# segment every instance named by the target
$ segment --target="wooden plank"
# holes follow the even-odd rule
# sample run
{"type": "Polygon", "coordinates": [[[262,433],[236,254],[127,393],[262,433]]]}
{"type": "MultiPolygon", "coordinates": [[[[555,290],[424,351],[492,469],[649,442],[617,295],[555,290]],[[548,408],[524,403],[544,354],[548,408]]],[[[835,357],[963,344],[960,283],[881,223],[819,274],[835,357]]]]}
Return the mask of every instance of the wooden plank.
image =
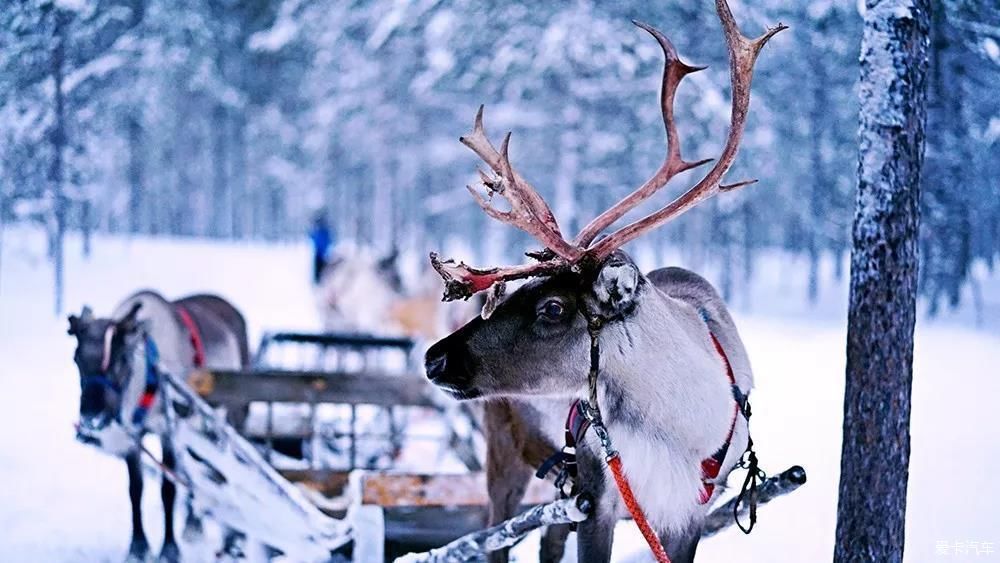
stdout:
{"type": "Polygon", "coordinates": [[[209,401],[229,405],[242,405],[255,401],[302,403],[333,403],[355,405],[364,404],[382,406],[396,405],[434,407],[436,403],[431,396],[432,388],[424,378],[415,374],[397,375],[387,375],[383,373],[339,373],[315,371],[260,370],[240,371],[217,370],[198,374],[198,381],[191,384],[209,401]]]}
{"type": "MultiPolygon", "coordinates": [[[[436,506],[447,507],[487,505],[489,500],[487,493],[485,472],[459,474],[419,474],[375,471],[366,471],[361,474],[362,503],[378,505],[384,507],[425,507],[436,506]]],[[[538,479],[531,479],[523,502],[530,505],[551,502],[555,497],[556,490],[551,483],[538,479]]]]}
{"type": "Polygon", "coordinates": [[[339,497],[344,494],[348,484],[350,472],[346,471],[326,470],[278,470],[281,475],[293,483],[300,484],[329,498],[339,497]]]}
{"type": "MultiPolygon", "coordinates": [[[[425,474],[370,470],[357,470],[362,490],[362,504],[378,505],[385,508],[400,507],[433,507],[486,506],[488,502],[485,472],[477,472],[458,474],[425,474]]],[[[342,495],[346,490],[350,472],[334,470],[280,470],[281,475],[293,482],[301,484],[330,498],[342,495]]],[[[557,492],[551,482],[532,478],[523,501],[525,505],[542,504],[553,501],[557,492]]]]}

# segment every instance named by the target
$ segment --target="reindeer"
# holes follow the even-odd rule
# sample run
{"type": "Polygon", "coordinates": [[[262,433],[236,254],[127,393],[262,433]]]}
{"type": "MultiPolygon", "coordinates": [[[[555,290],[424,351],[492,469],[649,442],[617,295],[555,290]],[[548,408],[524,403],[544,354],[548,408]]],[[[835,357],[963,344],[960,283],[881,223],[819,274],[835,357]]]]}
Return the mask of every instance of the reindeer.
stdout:
{"type": "Polygon", "coordinates": [[[389,313],[394,303],[401,299],[404,291],[402,279],[398,269],[396,251],[387,256],[375,259],[363,253],[340,256],[333,260],[324,268],[317,291],[321,319],[326,330],[336,330],[375,333],[387,331],[389,313]]]}
{"type": "MultiPolygon", "coordinates": [[[[711,162],[683,160],[673,109],[675,90],[686,75],[702,69],[682,62],[668,39],[653,27],[634,22],[657,40],[665,56],[660,103],[667,139],[665,161],[648,181],[586,225],[572,241],[564,238],[548,205],[509,162],[510,132],[496,151],[484,132],[481,107],[471,134],[461,139],[495,174],[479,173],[489,195],[501,195],[510,205],[509,211],[495,209],[477,189],[468,189],[488,216],[528,232],[545,248],[527,255],[535,261],[513,267],[475,268],[430,254],[432,263],[445,282],[445,300],[460,299],[489,290],[483,315],[432,346],[425,355],[426,377],[457,400],[484,399],[488,439],[487,472],[491,525],[513,516],[534,470],[572,433],[566,444],[577,476],[572,492],[593,499],[593,512],[578,528],[578,561],[609,561],[616,522],[629,509],[660,561],[692,562],[707,509],[749,446],[746,399],[754,382],[749,359],[727,308],[711,284],[697,274],[673,266],[643,274],[621,247],[716,195],[755,182],[721,183],[735,158],[746,121],[754,61],[768,40],[786,27],[780,24],[753,40],[742,35],[725,0],[715,1],[728,49],[733,100],[729,135],[717,161],[694,186],[659,210],[600,239],[598,235],[665,186],[675,175],[711,162]],[[531,279],[501,301],[506,281],[531,279]],[[579,433],[580,414],[597,432],[579,433]]],[[[559,537],[543,543],[543,560],[560,559],[559,537]]],[[[493,553],[492,561],[506,561],[506,553],[493,553]]]]}
{"type": "Polygon", "coordinates": [[[430,342],[443,336],[475,315],[478,310],[463,303],[443,303],[436,294],[441,288],[433,269],[427,268],[412,284],[405,284],[398,263],[399,253],[394,250],[389,254],[376,260],[361,253],[339,257],[325,267],[317,292],[320,314],[325,330],[351,331],[364,333],[404,335],[422,342],[430,342]]]}
{"type": "MultiPolygon", "coordinates": [[[[205,366],[239,369],[249,364],[246,324],[238,310],[222,298],[211,295],[194,295],[171,303],[153,291],[141,291],[122,301],[110,318],[97,318],[87,306],[79,316],[70,314],[68,333],[78,339],[74,359],[79,371],[81,388],[78,438],[124,458],[128,472],[133,531],[127,561],[145,561],[149,553],[141,515],[142,480],[139,439],[146,433],[158,434],[162,445],[162,463],[165,468],[161,489],[164,511],[165,532],[160,561],[179,562],[180,552],[174,535],[173,520],[176,488],[168,473],[175,470],[176,454],[167,431],[157,380],[157,369],[182,376],[205,366]]],[[[201,529],[200,520],[191,512],[190,496],[184,535],[197,537],[201,529]]],[[[235,532],[230,531],[226,541],[236,541],[235,532]]]]}

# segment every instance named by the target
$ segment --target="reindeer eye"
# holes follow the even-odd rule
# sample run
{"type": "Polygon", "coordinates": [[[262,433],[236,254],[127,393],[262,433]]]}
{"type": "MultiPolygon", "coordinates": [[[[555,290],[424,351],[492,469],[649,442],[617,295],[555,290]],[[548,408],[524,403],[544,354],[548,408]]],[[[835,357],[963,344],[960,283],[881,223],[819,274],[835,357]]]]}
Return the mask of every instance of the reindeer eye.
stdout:
{"type": "Polygon", "coordinates": [[[557,320],[561,318],[565,311],[565,307],[560,301],[552,299],[544,302],[538,311],[540,316],[550,320],[557,320]]]}

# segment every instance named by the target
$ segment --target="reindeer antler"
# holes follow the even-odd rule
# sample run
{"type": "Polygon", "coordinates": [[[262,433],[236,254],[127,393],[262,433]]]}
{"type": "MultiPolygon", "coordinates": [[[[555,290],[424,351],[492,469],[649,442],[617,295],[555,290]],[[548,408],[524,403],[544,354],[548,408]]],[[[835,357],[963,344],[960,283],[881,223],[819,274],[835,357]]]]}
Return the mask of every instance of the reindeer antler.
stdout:
{"type": "Polygon", "coordinates": [[[620,229],[587,249],[597,259],[603,259],[628,242],[682,214],[703,201],[723,191],[729,191],[757,182],[749,180],[727,185],[720,184],[722,179],[734,161],[744,129],[750,101],[750,85],[752,80],[753,66],[761,49],[775,35],[788,27],[779,23],[754,40],[749,39],[742,35],[725,0],[716,0],[716,7],[723,29],[729,50],[732,97],[731,123],[727,141],[719,158],[706,175],[693,187],[658,211],[620,229]]]}
{"type": "Polygon", "coordinates": [[[498,194],[505,198],[511,206],[511,210],[506,212],[497,210],[472,187],[467,188],[480,206],[490,217],[519,228],[532,235],[547,248],[564,259],[573,260],[579,257],[580,250],[572,246],[563,238],[555,218],[550,208],[534,188],[515,172],[509,160],[509,146],[511,133],[506,133],[499,154],[487,138],[483,125],[483,106],[480,106],[476,116],[472,133],[466,136],[460,137],[460,141],[476,153],[493,171],[498,176],[494,179],[479,169],[480,178],[490,194],[498,194]]]}
{"type": "Polygon", "coordinates": [[[663,163],[656,173],[640,187],[589,223],[577,236],[574,242],[582,246],[588,246],[597,235],[668,183],[676,174],[710,162],[711,158],[692,162],[684,161],[681,155],[680,140],[674,120],[673,104],[677,88],[683,78],[689,74],[702,70],[707,67],[698,67],[689,65],[680,60],[672,43],[660,32],[647,24],[633,20],[634,24],[652,35],[660,45],[665,57],[660,97],[661,113],[667,136],[667,154],[663,163]]]}
{"type": "Polygon", "coordinates": [[[658,227],[718,193],[732,190],[756,182],[752,180],[725,185],[720,182],[733,164],[742,136],[749,106],[753,66],[760,51],[770,38],[788,27],[779,24],[752,41],[742,35],[725,0],[716,0],[716,7],[729,50],[732,93],[731,123],[727,141],[716,163],[697,184],[663,208],[618,230],[595,243],[594,239],[604,230],[658,191],[679,173],[709,163],[712,159],[685,161],[681,154],[680,140],[675,123],[673,106],[677,89],[684,76],[703,69],[682,62],[670,41],[661,33],[647,24],[632,22],[655,37],[665,56],[660,98],[660,105],[667,137],[667,152],[664,162],[653,176],[633,192],[594,219],[570,242],[563,238],[551,209],[534,188],[513,169],[509,159],[510,132],[506,135],[498,153],[486,136],[482,122],[483,107],[479,108],[472,133],[460,139],[492,169],[497,178],[480,171],[480,177],[490,195],[499,194],[509,202],[511,211],[498,211],[472,187],[468,188],[488,216],[526,231],[545,246],[545,251],[529,254],[537,262],[513,267],[479,269],[449,260],[443,262],[432,252],[430,261],[446,283],[444,300],[465,298],[504,281],[557,273],[582,267],[583,263],[600,263],[617,249],[646,232],[658,227]]]}

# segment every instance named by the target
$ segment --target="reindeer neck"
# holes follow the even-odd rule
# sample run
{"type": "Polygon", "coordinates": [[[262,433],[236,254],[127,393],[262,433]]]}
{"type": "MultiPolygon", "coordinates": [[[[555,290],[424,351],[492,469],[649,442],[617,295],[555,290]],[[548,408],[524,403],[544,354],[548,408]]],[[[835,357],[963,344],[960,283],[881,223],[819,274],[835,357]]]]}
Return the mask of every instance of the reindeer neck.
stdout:
{"type": "Polygon", "coordinates": [[[599,380],[601,410],[613,433],[625,432],[691,452],[710,451],[720,435],[724,436],[731,406],[731,397],[724,366],[713,347],[707,327],[693,307],[655,290],[647,291],[630,318],[607,324],[601,331],[601,372],[599,380]]]}

